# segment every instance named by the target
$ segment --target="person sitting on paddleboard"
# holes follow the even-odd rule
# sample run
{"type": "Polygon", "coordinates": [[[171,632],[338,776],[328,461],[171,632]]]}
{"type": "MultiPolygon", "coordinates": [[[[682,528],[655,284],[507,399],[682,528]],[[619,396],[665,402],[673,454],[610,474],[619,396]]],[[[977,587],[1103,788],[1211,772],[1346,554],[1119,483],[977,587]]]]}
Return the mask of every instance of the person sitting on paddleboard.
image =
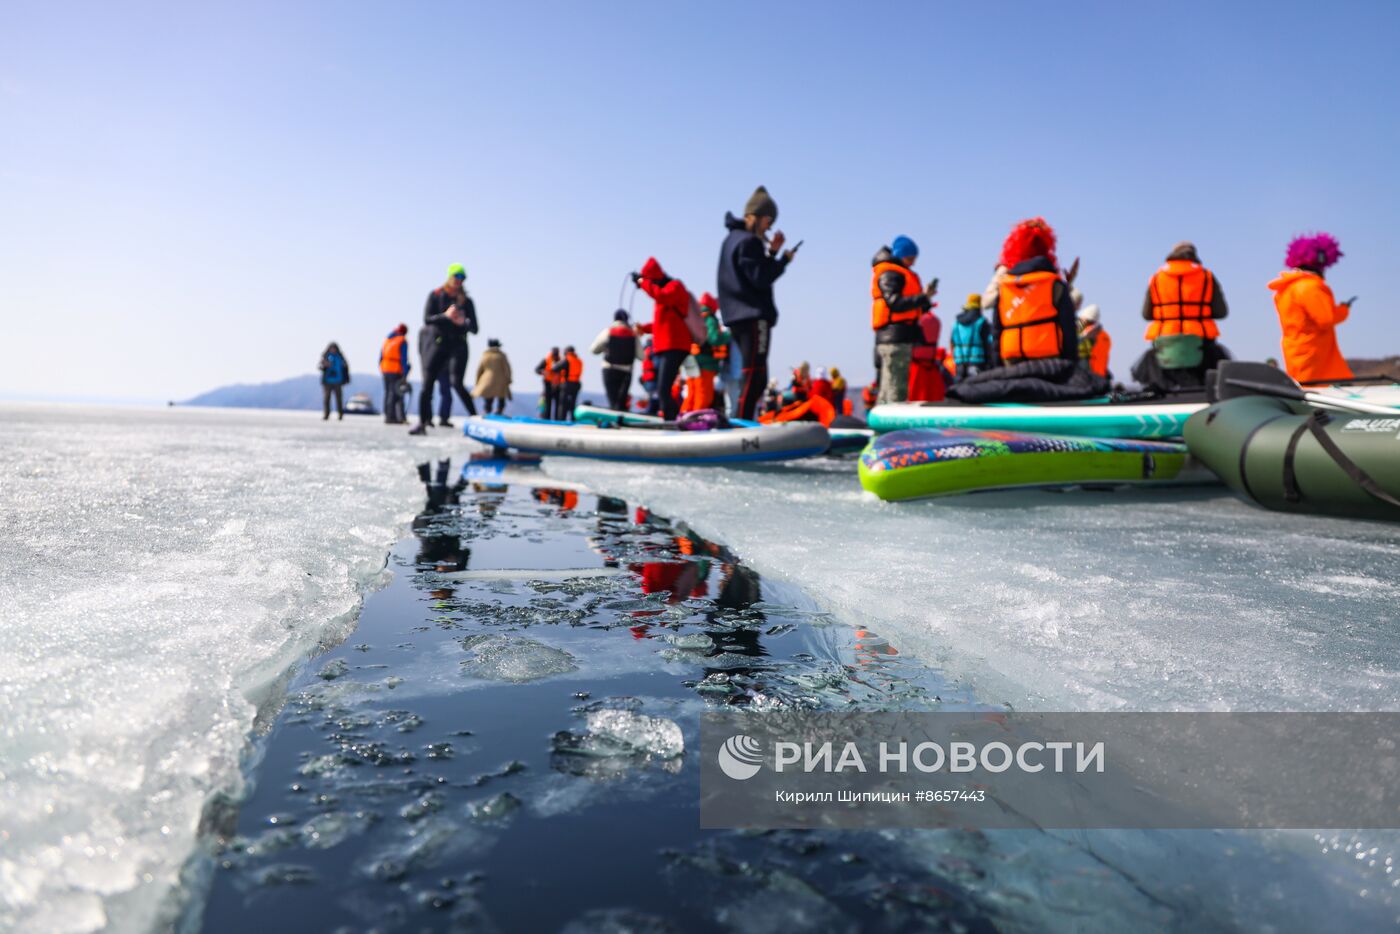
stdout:
{"type": "Polygon", "coordinates": [[[1353,378],[1352,370],[1340,351],[1335,331],[1337,325],[1347,320],[1354,298],[1339,304],[1325,279],[1326,271],[1343,256],[1338,241],[1327,233],[1295,238],[1289,245],[1286,256],[1287,270],[1269,284],[1281,322],[1284,365],[1289,376],[1301,383],[1345,380],[1353,378]]]}
{"type": "Polygon", "coordinates": [[[982,296],[978,293],[971,293],[967,297],[950,332],[950,342],[956,379],[961,380],[987,367],[991,356],[990,343],[990,328],[982,311],[982,296]]]}
{"type": "Polygon", "coordinates": [[[1079,352],[1081,364],[1095,374],[1112,379],[1108,365],[1111,348],[1111,339],[1100,321],[1100,310],[1098,304],[1090,304],[1080,309],[1077,313],[1079,332],[1079,352]]]}
{"type": "Polygon", "coordinates": [[[1071,284],[1059,268],[1055,255],[1056,235],[1044,218],[1036,217],[1017,223],[1004,242],[999,265],[1006,269],[999,279],[990,305],[993,363],[1000,367],[1038,359],[1061,359],[1078,361],[1078,349],[1075,305],[1071,284]]]}
{"type": "Polygon", "coordinates": [[[1218,343],[1219,331],[1216,323],[1228,316],[1228,307],[1220,283],[1213,273],[1201,263],[1196,246],[1187,240],[1174,246],[1149,283],[1142,307],[1142,318],[1150,322],[1143,337],[1153,345],[1134,365],[1131,374],[1141,385],[1163,392],[1204,387],[1206,372],[1231,355],[1218,343]]]}
{"type": "Polygon", "coordinates": [[[661,414],[666,421],[674,421],[679,411],[679,403],[674,394],[673,389],[684,359],[689,355],[692,339],[686,320],[690,302],[689,292],[681,281],[668,276],[655,257],[649,257],[640,272],[632,274],[634,284],[655,300],[652,323],[639,325],[639,332],[652,334],[652,350],[656,368],[656,394],[660,401],[661,414]]]}

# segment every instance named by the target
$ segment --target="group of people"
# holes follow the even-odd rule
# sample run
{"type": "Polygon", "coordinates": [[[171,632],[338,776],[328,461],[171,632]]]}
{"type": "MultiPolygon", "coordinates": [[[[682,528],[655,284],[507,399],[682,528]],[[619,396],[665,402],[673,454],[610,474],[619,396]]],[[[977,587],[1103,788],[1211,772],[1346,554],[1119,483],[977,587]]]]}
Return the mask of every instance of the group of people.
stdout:
{"type": "MultiPolygon", "coordinates": [[[[991,281],[983,292],[968,295],[956,317],[947,348],[939,347],[941,324],[935,313],[938,279],[925,286],[913,269],[920,251],[912,239],[901,235],[879,250],[872,260],[871,295],[877,378],[865,394],[867,402],[939,401],[947,394],[968,402],[1085,397],[1107,392],[1113,375],[1108,367],[1112,344],[1097,305],[1087,304],[1075,284],[1079,262],[1063,270],[1056,256],[1057,240],[1051,225],[1038,216],[1016,224],[1005,241],[991,281]]],[[[1219,325],[1229,310],[1220,281],[1202,262],[1195,244],[1185,240],[1175,245],[1148,281],[1141,310],[1148,346],[1130,372],[1146,390],[1162,393],[1202,388],[1206,372],[1230,355],[1220,341],[1219,325]]],[[[1285,369],[1298,382],[1317,382],[1350,378],[1351,372],[1339,350],[1334,330],[1349,314],[1350,302],[1337,303],[1325,280],[1326,270],[1342,256],[1335,237],[1320,234],[1297,238],[1287,247],[1287,271],[1271,283],[1283,333],[1285,369]]]]}
{"type": "MultiPolygon", "coordinates": [[[[1005,240],[991,280],[982,292],[969,294],[953,320],[945,347],[937,308],[938,278],[925,285],[914,269],[920,249],[913,239],[902,234],[877,251],[871,262],[871,316],[877,376],[861,395],[867,405],[956,398],[966,402],[1087,397],[1109,391],[1111,342],[1099,310],[1074,285],[1080,261],[1061,268],[1054,229],[1037,216],[1017,223],[1005,240]]],[[[749,421],[780,406],[816,397],[839,415],[846,407],[844,380],[802,373],[783,391],[769,378],[768,358],[778,315],[773,289],[797,254],[775,225],[779,208],[763,185],[750,196],[740,217],[726,212],[714,292],[698,296],[652,256],[631,276],[634,286],[654,301],[650,321],[635,321],[620,308],[588,349],[599,358],[608,406],[629,410],[634,376],[639,368],[646,412],[671,421],[687,411],[717,408],[749,421]]],[[[1218,339],[1229,310],[1220,282],[1190,241],[1176,244],[1149,278],[1142,306],[1147,348],[1131,368],[1132,377],[1150,391],[1167,392],[1200,388],[1206,371],[1230,355],[1218,339]]],[[[416,435],[432,424],[432,388],[439,387],[439,425],[449,426],[454,391],[468,414],[476,414],[475,395],[489,413],[503,413],[511,394],[512,371],[498,340],[492,339],[478,366],[473,392],[465,385],[469,337],[480,330],[464,267],[456,263],[426,301],[418,343],[422,371],[416,435]]],[[[1269,283],[1281,321],[1285,369],[1300,382],[1346,379],[1351,375],[1334,333],[1349,314],[1351,302],[1336,302],[1325,273],[1342,255],[1335,237],[1319,234],[1295,239],[1286,250],[1287,271],[1269,283]]],[[[571,422],[580,394],[585,363],[574,346],[553,347],[534,369],[542,379],[540,417],[571,422]]],[[[409,371],[408,326],[400,324],[386,336],[380,356],[386,422],[404,424],[409,371]]],[[[324,418],[349,378],[349,366],[334,343],[321,359],[324,418]]]]}

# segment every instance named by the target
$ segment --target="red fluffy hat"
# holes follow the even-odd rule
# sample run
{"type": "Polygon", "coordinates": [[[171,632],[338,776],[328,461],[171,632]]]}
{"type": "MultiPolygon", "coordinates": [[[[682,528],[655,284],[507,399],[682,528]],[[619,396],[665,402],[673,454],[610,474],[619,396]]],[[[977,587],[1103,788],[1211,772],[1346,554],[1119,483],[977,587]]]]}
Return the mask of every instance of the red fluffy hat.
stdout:
{"type": "Polygon", "coordinates": [[[698,304],[702,307],[707,308],[712,311],[718,311],[718,300],[710,292],[704,292],[698,300],[698,304]]]}
{"type": "Polygon", "coordinates": [[[1055,256],[1056,236],[1049,224],[1041,216],[1019,222],[1015,225],[1003,244],[1000,263],[1008,269],[1032,258],[1043,256],[1058,268],[1058,263],[1055,256]]]}

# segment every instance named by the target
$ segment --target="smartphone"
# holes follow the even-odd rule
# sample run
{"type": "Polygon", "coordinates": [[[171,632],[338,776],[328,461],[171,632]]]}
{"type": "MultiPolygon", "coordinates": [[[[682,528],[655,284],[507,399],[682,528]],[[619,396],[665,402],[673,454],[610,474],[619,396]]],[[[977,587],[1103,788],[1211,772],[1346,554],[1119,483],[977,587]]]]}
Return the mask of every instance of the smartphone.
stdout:
{"type": "Polygon", "coordinates": [[[1349,307],[1353,305],[1357,300],[1358,296],[1353,296],[1344,303],[1349,307]]]}
{"type": "Polygon", "coordinates": [[[940,281],[939,277],[934,277],[930,282],[928,286],[928,291],[931,293],[936,292],[940,281]]]}
{"type": "Polygon", "coordinates": [[[794,256],[796,253],[805,242],[805,240],[801,240],[789,250],[794,256]]]}

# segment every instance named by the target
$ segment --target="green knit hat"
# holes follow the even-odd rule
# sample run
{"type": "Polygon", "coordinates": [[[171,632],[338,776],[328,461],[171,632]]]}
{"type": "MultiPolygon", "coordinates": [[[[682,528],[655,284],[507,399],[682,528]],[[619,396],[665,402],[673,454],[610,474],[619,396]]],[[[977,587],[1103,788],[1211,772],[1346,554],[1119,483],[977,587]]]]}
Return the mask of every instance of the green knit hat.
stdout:
{"type": "Polygon", "coordinates": [[[776,220],[778,213],[778,207],[764,186],[759,186],[747,201],[744,210],[745,215],[765,216],[776,220]]]}
{"type": "Polygon", "coordinates": [[[464,266],[459,263],[450,264],[447,274],[449,278],[455,278],[459,277],[462,279],[466,279],[466,272],[464,266]]]}

